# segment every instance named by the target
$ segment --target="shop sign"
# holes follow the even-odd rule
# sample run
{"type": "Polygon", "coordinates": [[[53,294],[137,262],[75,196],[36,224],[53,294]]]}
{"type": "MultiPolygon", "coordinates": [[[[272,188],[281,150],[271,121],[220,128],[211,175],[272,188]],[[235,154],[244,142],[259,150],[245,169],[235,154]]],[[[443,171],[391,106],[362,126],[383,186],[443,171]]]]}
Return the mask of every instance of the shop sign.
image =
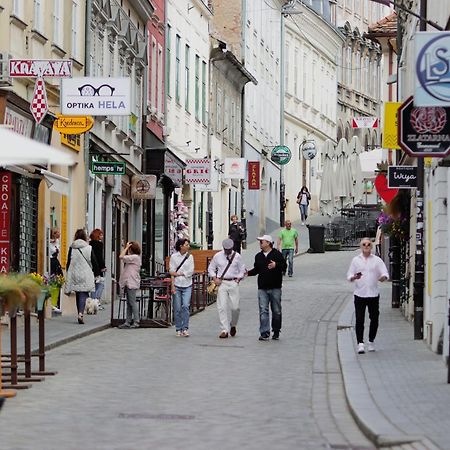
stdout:
{"type": "Polygon", "coordinates": [[[11,172],[1,171],[0,174],[0,275],[4,274],[9,272],[10,264],[10,226],[11,192],[11,172]]]}
{"type": "Polygon", "coordinates": [[[417,187],[417,166],[388,166],[388,188],[394,188],[411,189],[417,187]]]}
{"type": "Polygon", "coordinates": [[[246,162],[247,162],[245,158],[225,158],[224,165],[224,172],[223,177],[227,179],[246,179],[246,162]]]}
{"type": "Polygon", "coordinates": [[[95,174],[112,175],[125,175],[126,171],[126,166],[125,162],[118,162],[92,161],[91,166],[91,172],[95,174]]]}
{"type": "Polygon", "coordinates": [[[65,134],[61,134],[60,136],[61,144],[65,145],[70,148],[78,152],[81,151],[81,139],[80,135],[65,134]]]}
{"type": "Polygon", "coordinates": [[[30,119],[24,116],[12,109],[7,106],[5,109],[4,120],[4,124],[10,126],[11,130],[23,136],[27,137],[31,137],[32,131],[33,121],[30,119]]]}
{"type": "Polygon", "coordinates": [[[275,162],[276,164],[283,165],[287,164],[291,159],[291,153],[290,149],[286,146],[279,145],[279,146],[274,147],[271,153],[271,161],[275,162]]]}
{"type": "Polygon", "coordinates": [[[9,73],[10,77],[37,77],[41,78],[44,77],[63,78],[65,77],[72,78],[72,60],[46,60],[32,59],[34,60],[26,59],[9,59],[9,73]]]}
{"type": "Polygon", "coordinates": [[[366,128],[378,128],[379,121],[377,117],[368,117],[363,116],[359,117],[353,117],[352,120],[352,127],[353,129],[366,128]]]}
{"type": "Polygon", "coordinates": [[[438,107],[414,107],[413,102],[413,97],[409,97],[399,108],[398,118],[399,122],[398,140],[401,148],[411,156],[416,157],[421,157],[425,156],[434,157],[446,157],[450,152],[450,108],[438,107]]]}
{"type": "Polygon", "coordinates": [[[397,116],[398,110],[401,105],[401,102],[386,102],[384,110],[383,135],[383,140],[382,144],[383,148],[388,149],[400,149],[398,142],[398,121],[397,116]]]}
{"type": "Polygon", "coordinates": [[[131,198],[138,200],[156,199],[156,187],[157,179],[156,175],[133,175],[131,179],[131,198]]]}
{"type": "Polygon", "coordinates": [[[128,116],[131,112],[131,82],[130,78],[102,78],[81,77],[61,80],[61,112],[65,115],[90,115],[94,116],[103,115],[111,115],[128,116]]]}
{"type": "Polygon", "coordinates": [[[446,32],[417,32],[415,36],[416,60],[416,86],[414,100],[415,106],[450,106],[450,92],[449,88],[450,78],[450,32],[446,32]]]}
{"type": "Polygon", "coordinates": [[[168,152],[164,152],[164,174],[168,176],[172,181],[175,186],[181,186],[183,182],[183,167],[173,158],[172,158],[168,152]]]}
{"type": "Polygon", "coordinates": [[[88,131],[93,127],[94,121],[93,116],[67,116],[58,114],[56,119],[53,124],[53,128],[60,133],[69,134],[75,135],[82,134],[88,131]]]}
{"type": "Polygon", "coordinates": [[[260,162],[258,161],[249,161],[248,164],[248,189],[251,190],[256,190],[260,189],[260,162]]]}
{"type": "Polygon", "coordinates": [[[185,170],[185,184],[210,184],[211,161],[208,157],[204,159],[188,159],[185,161],[186,165],[185,170]]]}

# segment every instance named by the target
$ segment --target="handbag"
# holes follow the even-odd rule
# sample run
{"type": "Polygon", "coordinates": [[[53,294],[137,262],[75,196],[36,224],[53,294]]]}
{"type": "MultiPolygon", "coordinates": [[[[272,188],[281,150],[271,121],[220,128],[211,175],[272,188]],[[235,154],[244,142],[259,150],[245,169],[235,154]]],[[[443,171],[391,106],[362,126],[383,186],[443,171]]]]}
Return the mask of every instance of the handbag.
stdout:
{"type": "MultiPolygon", "coordinates": [[[[207,289],[208,294],[212,296],[216,296],[218,292],[219,286],[213,281],[215,280],[211,280],[208,284],[207,289]]],[[[224,279],[223,278],[231,265],[233,260],[236,253],[237,252],[234,252],[225,269],[220,278],[220,279],[224,279]]]]}

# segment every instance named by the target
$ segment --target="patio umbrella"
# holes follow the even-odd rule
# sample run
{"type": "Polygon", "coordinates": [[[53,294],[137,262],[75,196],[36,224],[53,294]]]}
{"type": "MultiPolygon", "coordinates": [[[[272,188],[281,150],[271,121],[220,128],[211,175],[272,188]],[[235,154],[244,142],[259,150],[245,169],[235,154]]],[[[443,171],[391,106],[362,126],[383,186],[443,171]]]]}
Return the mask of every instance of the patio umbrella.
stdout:
{"type": "Polygon", "coordinates": [[[334,164],[333,160],[334,156],[334,147],[331,140],[326,140],[322,149],[323,159],[323,169],[319,199],[319,206],[322,214],[331,216],[334,212],[335,208],[334,179],[334,164]]]}
{"type": "Polygon", "coordinates": [[[363,149],[362,145],[358,136],[353,136],[349,144],[350,162],[351,171],[353,183],[354,197],[354,204],[359,203],[363,197],[364,188],[363,183],[363,177],[360,159],[360,154],[362,153],[363,149]]]}
{"type": "Polygon", "coordinates": [[[341,209],[348,206],[352,205],[353,201],[353,183],[350,165],[350,156],[348,150],[348,145],[346,139],[342,138],[339,142],[336,149],[337,156],[336,175],[336,192],[335,190],[336,197],[340,197],[340,203],[341,209]]]}
{"type": "Polygon", "coordinates": [[[0,155],[0,166],[37,164],[44,165],[64,165],[69,166],[74,164],[74,159],[70,153],[66,153],[64,150],[53,147],[28,138],[0,126],[0,140],[1,144],[0,155]]]}

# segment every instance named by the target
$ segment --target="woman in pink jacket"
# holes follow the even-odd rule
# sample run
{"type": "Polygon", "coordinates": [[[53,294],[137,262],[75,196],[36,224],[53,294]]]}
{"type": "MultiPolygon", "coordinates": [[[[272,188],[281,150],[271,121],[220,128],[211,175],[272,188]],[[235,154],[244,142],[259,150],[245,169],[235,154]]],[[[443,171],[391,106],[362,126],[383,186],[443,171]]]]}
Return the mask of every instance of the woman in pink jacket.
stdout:
{"type": "Polygon", "coordinates": [[[139,308],[136,299],[136,292],[140,287],[141,250],[139,243],[132,241],[127,243],[118,257],[123,261],[124,265],[120,276],[119,283],[120,287],[124,289],[127,300],[127,306],[126,321],[118,328],[139,328],[139,308]]]}

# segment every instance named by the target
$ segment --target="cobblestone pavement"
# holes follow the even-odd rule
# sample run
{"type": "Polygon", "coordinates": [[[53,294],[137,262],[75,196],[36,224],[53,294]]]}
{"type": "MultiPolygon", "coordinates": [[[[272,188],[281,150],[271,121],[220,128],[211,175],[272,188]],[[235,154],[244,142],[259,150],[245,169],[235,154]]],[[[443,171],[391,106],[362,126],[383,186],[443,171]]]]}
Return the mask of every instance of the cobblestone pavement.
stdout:
{"type": "Polygon", "coordinates": [[[242,283],[241,317],[236,338],[218,340],[219,324],[215,305],[191,318],[191,338],[175,338],[174,329],[107,330],[64,345],[48,352],[48,365],[58,369],[58,374],[7,401],[1,414],[0,439],[2,449],[174,449],[179,448],[206,449],[269,449],[374,448],[355,424],[347,408],[337,356],[337,317],[348,298],[348,287],[342,279],[342,268],[348,264],[351,254],[346,251],[332,255],[307,255],[296,258],[294,278],[286,278],[283,294],[283,327],[280,341],[259,342],[255,278],[250,278],[242,283]]]}

